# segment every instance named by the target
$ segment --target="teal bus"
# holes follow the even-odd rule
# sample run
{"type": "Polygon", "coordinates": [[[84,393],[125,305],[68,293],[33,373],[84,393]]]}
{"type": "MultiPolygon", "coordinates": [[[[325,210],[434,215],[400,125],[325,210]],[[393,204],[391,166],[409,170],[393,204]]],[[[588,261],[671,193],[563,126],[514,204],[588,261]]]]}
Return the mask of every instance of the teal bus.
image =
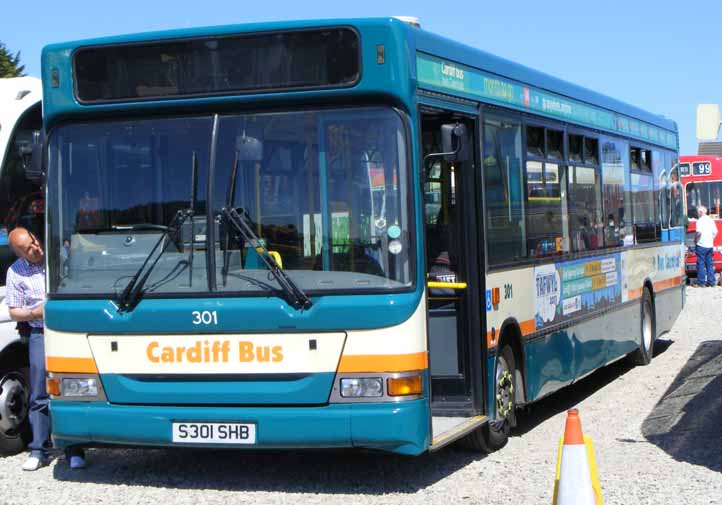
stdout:
{"type": "Polygon", "coordinates": [[[673,121],[433,34],[395,18],[251,24],[147,33],[49,45],[42,52],[43,107],[47,204],[48,294],[45,337],[54,444],[268,448],[363,448],[415,455],[459,441],[486,452],[506,444],[517,410],[626,355],[642,365],[651,361],[657,336],[670,329],[684,303],[682,227],[670,183],[677,169],[677,128],[673,121]]]}

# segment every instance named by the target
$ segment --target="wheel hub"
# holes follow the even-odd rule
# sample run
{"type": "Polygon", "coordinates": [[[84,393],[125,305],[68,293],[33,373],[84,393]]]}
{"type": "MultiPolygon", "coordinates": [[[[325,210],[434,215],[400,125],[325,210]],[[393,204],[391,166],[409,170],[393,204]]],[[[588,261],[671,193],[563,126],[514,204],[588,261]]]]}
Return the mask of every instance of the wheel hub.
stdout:
{"type": "Polygon", "coordinates": [[[496,403],[497,417],[504,419],[508,418],[512,412],[513,408],[513,398],[514,388],[511,371],[504,369],[500,375],[497,384],[496,403]]]}
{"type": "Polygon", "coordinates": [[[16,374],[10,374],[3,377],[0,383],[0,433],[6,435],[15,435],[26,419],[28,414],[28,390],[23,380],[16,374]]]}

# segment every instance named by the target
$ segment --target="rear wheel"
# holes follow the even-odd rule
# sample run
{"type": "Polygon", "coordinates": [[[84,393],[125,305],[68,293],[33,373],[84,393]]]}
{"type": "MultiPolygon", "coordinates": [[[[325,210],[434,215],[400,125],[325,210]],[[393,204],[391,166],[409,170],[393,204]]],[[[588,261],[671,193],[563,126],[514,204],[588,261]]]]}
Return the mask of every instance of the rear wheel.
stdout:
{"type": "Polygon", "coordinates": [[[641,305],[640,347],[631,355],[632,362],[636,365],[648,365],[652,360],[654,349],[654,343],[656,331],[654,306],[651,293],[648,288],[644,288],[641,305]]]}
{"type": "Polygon", "coordinates": [[[464,445],[474,450],[484,452],[492,452],[505,446],[508,441],[511,428],[515,421],[515,405],[514,401],[516,384],[515,383],[516,370],[513,352],[509,346],[504,345],[497,356],[495,367],[495,382],[494,386],[495,408],[492,419],[483,426],[466,436],[463,440],[464,445]]]}
{"type": "Polygon", "coordinates": [[[19,368],[0,369],[0,454],[5,455],[17,454],[25,449],[26,444],[30,437],[30,427],[28,418],[29,406],[29,385],[27,369],[19,368]]]}

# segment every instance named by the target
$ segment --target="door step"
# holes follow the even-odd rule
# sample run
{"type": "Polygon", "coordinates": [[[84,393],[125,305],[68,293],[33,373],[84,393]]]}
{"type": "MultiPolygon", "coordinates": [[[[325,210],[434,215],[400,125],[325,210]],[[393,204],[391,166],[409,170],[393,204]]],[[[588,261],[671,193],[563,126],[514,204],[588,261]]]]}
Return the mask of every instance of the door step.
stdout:
{"type": "Polygon", "coordinates": [[[433,452],[440,449],[461,438],[478,428],[488,421],[488,416],[458,417],[452,417],[432,416],[432,431],[433,437],[431,446],[429,448],[429,452],[433,452]]]}

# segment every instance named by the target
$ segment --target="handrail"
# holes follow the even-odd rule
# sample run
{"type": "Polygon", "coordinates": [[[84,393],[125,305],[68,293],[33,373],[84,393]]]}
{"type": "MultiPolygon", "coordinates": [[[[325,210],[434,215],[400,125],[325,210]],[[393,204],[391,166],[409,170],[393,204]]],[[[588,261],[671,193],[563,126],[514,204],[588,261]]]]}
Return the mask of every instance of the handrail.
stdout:
{"type": "Polygon", "coordinates": [[[434,289],[457,289],[462,290],[467,289],[468,286],[466,282],[449,282],[431,281],[427,281],[427,287],[434,289]]]}

